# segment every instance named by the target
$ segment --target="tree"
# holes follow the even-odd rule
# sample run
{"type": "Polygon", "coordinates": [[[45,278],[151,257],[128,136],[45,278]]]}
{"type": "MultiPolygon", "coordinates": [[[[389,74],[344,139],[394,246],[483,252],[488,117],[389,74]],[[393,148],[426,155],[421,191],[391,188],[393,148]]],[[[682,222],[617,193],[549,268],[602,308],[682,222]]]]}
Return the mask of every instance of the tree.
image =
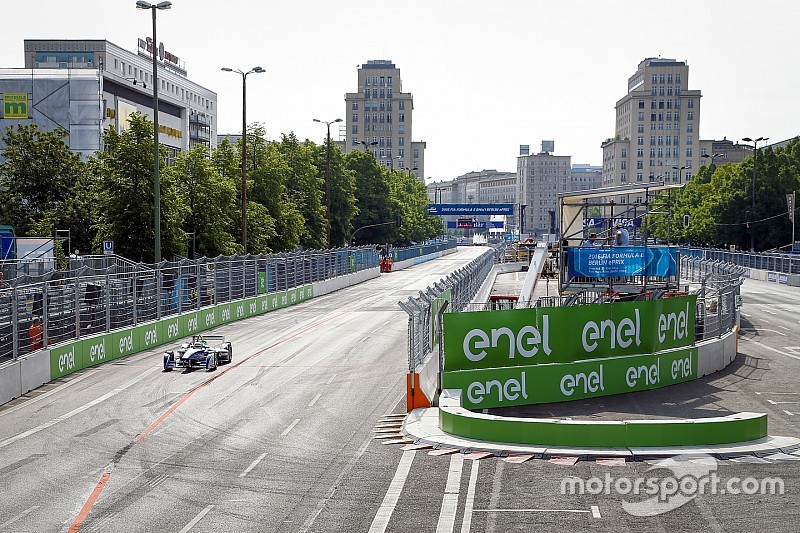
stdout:
{"type": "Polygon", "coordinates": [[[441,223],[438,217],[432,216],[427,213],[428,198],[425,186],[421,181],[409,173],[401,171],[390,171],[390,178],[389,182],[390,196],[393,204],[395,218],[399,216],[402,222],[401,226],[397,230],[396,242],[406,243],[411,241],[418,242],[434,237],[440,233],[441,223]]]}
{"type": "Polygon", "coordinates": [[[207,148],[199,145],[189,151],[179,154],[174,165],[165,169],[165,174],[169,174],[176,184],[179,194],[188,207],[183,228],[186,232],[194,234],[196,251],[199,256],[215,257],[219,255],[232,255],[238,252],[234,236],[228,231],[235,225],[235,221],[231,220],[231,214],[236,212],[236,186],[230,179],[218,173],[207,156],[207,148]]]}
{"type": "Polygon", "coordinates": [[[377,164],[374,157],[371,153],[353,150],[344,157],[345,168],[354,174],[355,189],[354,194],[358,209],[353,222],[353,231],[357,231],[355,238],[357,245],[394,242],[392,228],[388,225],[365,227],[393,221],[388,182],[388,173],[377,164]]]}
{"type": "Polygon", "coordinates": [[[92,235],[86,223],[91,220],[86,166],[77,154],[72,152],[64,140],[68,134],[66,130],[42,131],[35,124],[16,127],[7,127],[1,137],[5,145],[2,155],[3,162],[0,166],[0,190],[4,190],[4,200],[0,205],[0,220],[5,224],[14,225],[17,235],[44,236],[53,236],[55,229],[71,229],[74,243],[87,249],[92,235]]]}
{"type": "MultiPolygon", "coordinates": [[[[99,242],[103,240],[114,240],[116,252],[135,261],[154,262],[154,233],[153,207],[154,203],[153,164],[153,128],[151,123],[139,113],[130,115],[127,129],[119,133],[113,128],[107,129],[104,135],[105,151],[99,152],[92,162],[98,188],[98,220],[96,228],[95,246],[99,248],[99,242]]],[[[186,235],[181,228],[187,209],[178,194],[173,173],[167,172],[161,174],[160,190],[161,194],[161,245],[163,257],[168,258],[174,255],[184,255],[186,248],[186,235]]],[[[165,161],[165,151],[161,150],[161,164],[165,161]]]]}
{"type": "MultiPolygon", "coordinates": [[[[331,206],[330,210],[331,222],[331,238],[332,246],[336,247],[346,245],[355,228],[353,227],[354,219],[358,211],[355,192],[356,187],[354,172],[346,168],[344,156],[338,146],[331,144],[330,155],[330,176],[331,206]]],[[[315,155],[314,159],[317,170],[318,179],[324,184],[326,179],[327,163],[327,145],[323,144],[315,148],[315,155]]]]}
{"type": "Polygon", "coordinates": [[[317,249],[326,248],[326,209],[324,189],[325,185],[324,180],[319,179],[313,159],[314,144],[310,142],[300,143],[294,133],[281,136],[281,141],[277,143],[278,150],[282,153],[290,172],[284,176],[284,183],[289,192],[289,197],[293,200],[304,220],[304,227],[300,239],[300,245],[308,248],[317,249]]]}

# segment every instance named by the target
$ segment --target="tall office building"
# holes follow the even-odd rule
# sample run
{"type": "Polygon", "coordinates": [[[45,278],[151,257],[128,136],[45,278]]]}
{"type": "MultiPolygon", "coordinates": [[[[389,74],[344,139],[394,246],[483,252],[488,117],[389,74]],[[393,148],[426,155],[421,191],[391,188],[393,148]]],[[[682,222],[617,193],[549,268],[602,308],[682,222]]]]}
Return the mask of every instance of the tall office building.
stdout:
{"type": "Polygon", "coordinates": [[[397,169],[407,169],[424,182],[424,158],[425,142],[412,141],[413,125],[413,94],[403,92],[399,69],[390,60],[369,60],[358,69],[358,92],[346,94],[346,137],[344,141],[345,153],[355,150],[370,149],[381,166],[397,169]]]}
{"type": "MultiPolygon", "coordinates": [[[[102,148],[102,132],[109,127],[125,130],[128,116],[136,111],[153,120],[152,41],[147,38],[139,40],[137,52],[126,50],[106,40],[24,40],[25,69],[0,69],[0,91],[5,101],[17,98],[25,106],[15,113],[4,112],[0,120],[0,126],[34,123],[46,131],[61,127],[71,133],[66,140],[73,150],[87,156],[102,148]]],[[[198,145],[210,148],[217,144],[216,126],[217,98],[216,93],[188,79],[184,64],[175,54],[156,46],[159,89],[159,141],[167,150],[169,162],[179,152],[198,145]]]]}
{"type": "Polygon", "coordinates": [[[550,153],[554,151],[554,141],[542,141],[542,151],[537,154],[528,154],[527,144],[520,147],[520,155],[517,160],[517,199],[521,211],[524,211],[524,227],[520,233],[540,237],[544,234],[557,234],[558,193],[572,190],[571,156],[557,156],[550,153]]]}
{"type": "Polygon", "coordinates": [[[688,89],[688,78],[689,68],[687,63],[673,59],[647,58],[639,64],[636,72],[629,78],[627,94],[616,103],[616,113],[615,136],[603,142],[603,186],[610,186],[654,182],[680,183],[690,179],[700,164],[699,130],[701,91],[688,89]]]}

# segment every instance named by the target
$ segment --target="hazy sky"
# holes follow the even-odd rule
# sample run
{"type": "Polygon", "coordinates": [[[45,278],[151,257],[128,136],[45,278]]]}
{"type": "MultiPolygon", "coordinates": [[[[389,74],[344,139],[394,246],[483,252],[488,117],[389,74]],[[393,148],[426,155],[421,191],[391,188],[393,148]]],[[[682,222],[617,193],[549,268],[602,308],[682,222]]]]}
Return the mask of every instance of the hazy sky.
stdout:
{"type": "MultiPolygon", "coordinates": [[[[702,90],[700,138],[713,139],[767,136],[774,142],[800,134],[800,43],[797,35],[800,1],[674,0],[667,2],[571,0],[406,0],[394,2],[283,0],[173,0],[172,10],[158,13],[158,40],[185,62],[190,79],[218,93],[218,133],[238,133],[241,128],[241,77],[219,71],[223,65],[244,70],[260,64],[268,73],[248,76],[248,122],[263,122],[271,139],[294,130],[299,138],[323,142],[326,128],[311,119],[347,118],[343,94],[357,91],[357,66],[371,59],[391,59],[401,70],[403,90],[414,95],[414,140],[426,141],[425,178],[441,180],[483,168],[514,172],[520,143],[538,152],[541,139],[555,140],[556,155],[571,155],[573,163],[601,164],[601,142],[614,134],[614,104],[627,93],[627,80],[643,58],[660,56],[689,62],[689,89],[702,90]]],[[[134,0],[34,0],[16,3],[17,24],[4,23],[0,36],[0,67],[23,67],[23,39],[105,39],[135,52],[138,38],[152,35],[150,13],[136,10],[134,0]]]]}

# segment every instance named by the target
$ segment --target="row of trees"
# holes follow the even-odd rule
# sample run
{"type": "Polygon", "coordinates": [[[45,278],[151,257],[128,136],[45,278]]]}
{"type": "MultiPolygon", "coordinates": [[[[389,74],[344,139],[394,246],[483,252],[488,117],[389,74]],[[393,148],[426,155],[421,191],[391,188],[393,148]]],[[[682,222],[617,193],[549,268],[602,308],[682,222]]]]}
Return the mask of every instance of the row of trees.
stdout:
{"type": "Polygon", "coordinates": [[[671,218],[668,225],[666,216],[652,217],[651,229],[653,236],[666,239],[669,230],[672,242],[699,243],[722,247],[734,244],[740,249],[749,249],[753,236],[756,252],[787,246],[792,241],[792,226],[785,195],[800,190],[800,139],[794,139],[783,148],[759,150],[755,158],[750,158],[741,163],[703,166],[679,193],[673,193],[672,201],[671,218]],[[755,207],[753,208],[753,180],[755,184],[755,207]],[[683,224],[685,215],[689,215],[689,226],[683,224]]]}
{"type": "MultiPolygon", "coordinates": [[[[291,251],[301,247],[317,249],[327,248],[326,189],[326,146],[298,140],[294,134],[283,135],[278,141],[266,141],[264,127],[255,124],[248,131],[247,176],[247,251],[241,245],[241,147],[224,140],[210,153],[201,146],[177,155],[173,165],[165,167],[166,151],[161,154],[161,236],[163,257],[189,256],[195,248],[197,256],[208,256],[291,251]]],[[[1,137],[5,145],[0,166],[0,186],[5,200],[0,203],[0,223],[14,226],[19,236],[53,236],[56,229],[70,229],[73,249],[99,252],[103,240],[114,240],[116,253],[137,261],[154,261],[154,206],[152,122],[135,113],[122,133],[112,128],[104,133],[105,150],[84,162],[65,145],[66,131],[45,132],[32,125],[7,128],[1,137]]],[[[355,151],[345,155],[334,145],[330,146],[331,245],[386,243],[404,243],[428,239],[438,234],[441,222],[426,213],[427,197],[424,183],[403,171],[391,171],[378,165],[371,153],[355,151]]]]}

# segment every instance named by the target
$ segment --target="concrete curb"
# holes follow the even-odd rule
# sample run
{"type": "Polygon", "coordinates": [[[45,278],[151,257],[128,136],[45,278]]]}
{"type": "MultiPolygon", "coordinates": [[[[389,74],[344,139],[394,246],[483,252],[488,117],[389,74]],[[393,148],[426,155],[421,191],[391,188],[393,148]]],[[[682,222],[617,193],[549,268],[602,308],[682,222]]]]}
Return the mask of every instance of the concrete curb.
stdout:
{"type": "Polygon", "coordinates": [[[707,446],[637,447],[602,448],[584,447],[578,448],[541,445],[522,445],[498,442],[477,441],[447,434],[439,428],[439,409],[434,407],[426,409],[416,409],[409,414],[403,425],[401,433],[417,443],[429,444],[435,448],[459,448],[462,452],[473,451],[487,451],[499,457],[520,454],[529,454],[539,459],[548,459],[554,456],[570,456],[588,460],[603,457],[623,457],[627,460],[636,461],[694,453],[711,455],[719,459],[746,456],[761,457],[781,452],[788,453],[800,450],[800,439],[792,437],[771,436],[747,442],[707,446]]]}

